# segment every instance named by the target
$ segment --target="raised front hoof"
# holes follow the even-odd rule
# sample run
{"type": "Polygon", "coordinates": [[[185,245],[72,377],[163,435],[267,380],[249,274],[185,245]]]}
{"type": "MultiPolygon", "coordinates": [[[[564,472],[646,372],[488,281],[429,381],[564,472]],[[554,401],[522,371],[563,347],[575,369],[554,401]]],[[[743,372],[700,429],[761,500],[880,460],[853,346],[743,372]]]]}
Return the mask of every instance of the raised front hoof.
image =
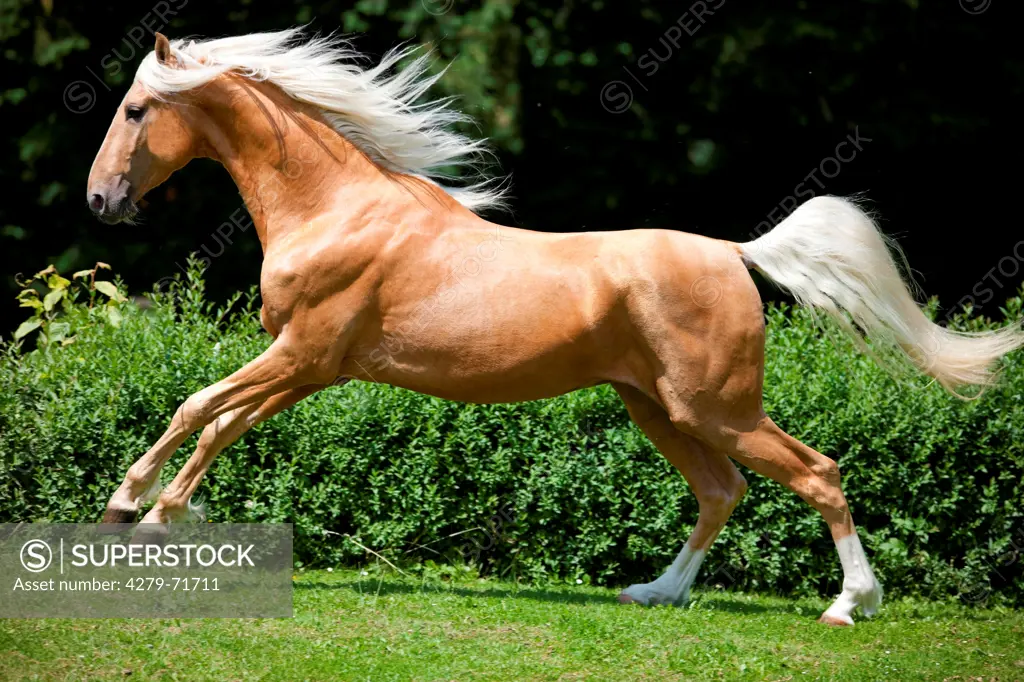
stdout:
{"type": "Polygon", "coordinates": [[[115,535],[120,534],[130,529],[136,522],[138,518],[138,511],[133,511],[110,508],[107,508],[104,514],[96,529],[96,532],[103,535],[115,535]]]}
{"type": "Polygon", "coordinates": [[[823,613],[819,618],[817,622],[831,626],[838,627],[845,627],[852,626],[854,623],[852,619],[845,620],[839,617],[823,613]]]}
{"type": "Polygon", "coordinates": [[[127,510],[112,508],[107,508],[100,522],[103,524],[133,524],[137,521],[139,513],[138,510],[127,510]]]}
{"type": "Polygon", "coordinates": [[[138,545],[156,545],[163,546],[166,542],[169,536],[169,528],[166,524],[152,523],[140,523],[135,529],[129,544],[138,545]]]}

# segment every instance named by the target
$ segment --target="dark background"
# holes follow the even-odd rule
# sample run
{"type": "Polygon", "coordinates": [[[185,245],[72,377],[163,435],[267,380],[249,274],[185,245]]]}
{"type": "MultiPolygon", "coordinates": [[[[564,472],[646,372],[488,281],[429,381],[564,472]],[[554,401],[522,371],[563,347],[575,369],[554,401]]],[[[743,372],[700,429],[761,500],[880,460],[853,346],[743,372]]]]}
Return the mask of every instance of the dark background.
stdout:
{"type": "Polygon", "coordinates": [[[140,58],[152,48],[152,29],[177,37],[239,34],[309,23],[314,30],[359,33],[357,45],[375,57],[404,39],[437,48],[439,65],[453,63],[436,94],[455,94],[497,146],[503,168],[513,178],[513,213],[487,216],[507,224],[552,231],[670,228],[745,241],[763,221],[780,219],[799,185],[856,129],[864,141],[853,159],[838,166],[828,161],[804,187],[828,194],[864,193],[881,217],[883,229],[899,238],[927,294],[939,296],[946,311],[971,297],[983,313],[993,316],[1024,279],[1024,247],[1015,204],[1020,174],[1024,60],[1009,0],[872,1],[747,3],[709,0],[715,14],[695,18],[705,3],[380,0],[301,2],[256,0],[135,2],[122,1],[0,0],[0,114],[4,130],[0,175],[0,332],[6,334],[27,312],[15,308],[15,274],[35,272],[54,262],[64,272],[107,261],[136,294],[175,272],[193,250],[216,254],[206,275],[217,298],[257,283],[261,254],[252,229],[226,243],[213,233],[242,203],[228,175],[210,161],[195,162],[148,195],[141,224],[108,227],[92,219],[85,206],[85,183],[91,163],[140,58]]]}

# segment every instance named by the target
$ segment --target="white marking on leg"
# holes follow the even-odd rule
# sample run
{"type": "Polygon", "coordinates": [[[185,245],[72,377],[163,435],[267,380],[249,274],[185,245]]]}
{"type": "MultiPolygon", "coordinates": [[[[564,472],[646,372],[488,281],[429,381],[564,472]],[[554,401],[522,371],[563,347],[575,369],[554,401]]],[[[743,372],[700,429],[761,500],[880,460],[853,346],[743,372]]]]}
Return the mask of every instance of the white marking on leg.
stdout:
{"type": "Polygon", "coordinates": [[[624,590],[621,594],[643,605],[674,604],[680,605],[689,600],[689,590],[707,553],[703,550],[691,550],[687,544],[664,574],[651,583],[632,585],[624,590]]]}
{"type": "Polygon", "coordinates": [[[838,540],[836,544],[844,574],[843,587],[842,592],[832,605],[824,612],[823,616],[833,618],[850,625],[853,625],[852,612],[857,606],[861,607],[865,615],[870,617],[876,613],[883,596],[882,588],[874,575],[857,534],[854,533],[838,540]]]}

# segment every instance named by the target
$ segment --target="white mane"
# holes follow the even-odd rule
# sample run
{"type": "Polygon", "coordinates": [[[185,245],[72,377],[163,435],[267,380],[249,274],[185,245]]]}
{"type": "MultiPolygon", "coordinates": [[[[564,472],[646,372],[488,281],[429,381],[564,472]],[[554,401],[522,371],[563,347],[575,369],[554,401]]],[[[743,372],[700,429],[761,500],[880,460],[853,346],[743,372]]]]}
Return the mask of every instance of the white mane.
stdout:
{"type": "Polygon", "coordinates": [[[390,74],[393,67],[417,48],[392,49],[375,66],[363,68],[366,57],[339,38],[305,38],[300,28],[202,41],[173,40],[170,45],[179,68],[163,66],[152,52],[143,59],[135,78],[156,95],[178,93],[198,87],[231,70],[253,80],[272,82],[294,99],[319,107],[329,124],[381,166],[389,170],[421,177],[437,184],[467,208],[475,211],[502,206],[506,188],[499,178],[488,178],[482,170],[491,154],[483,140],[473,140],[448,129],[452,123],[471,121],[470,117],[450,109],[450,98],[418,103],[423,94],[444,74],[428,75],[428,55],[420,56],[399,72],[390,74]],[[469,169],[468,177],[457,176],[464,184],[455,188],[440,183],[456,179],[444,170],[455,166],[469,169]]]}

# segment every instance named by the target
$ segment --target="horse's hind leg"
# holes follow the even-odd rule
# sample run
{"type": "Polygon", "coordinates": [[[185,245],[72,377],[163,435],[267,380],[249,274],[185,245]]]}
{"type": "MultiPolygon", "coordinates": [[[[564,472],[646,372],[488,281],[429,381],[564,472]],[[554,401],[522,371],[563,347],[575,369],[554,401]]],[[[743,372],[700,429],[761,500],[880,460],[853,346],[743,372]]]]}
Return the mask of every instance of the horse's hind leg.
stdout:
{"type": "Polygon", "coordinates": [[[734,459],[757,472],[785,485],[820,512],[828,525],[837,547],[844,574],[842,593],[820,618],[820,622],[836,625],[852,625],[852,611],[859,606],[868,617],[876,612],[882,600],[882,588],[875,577],[859,540],[846,499],[841,489],[839,469],[837,463],[784,432],[769,418],[762,414],[760,418],[734,426],[705,424],[697,429],[734,459]]]}
{"type": "Polygon", "coordinates": [[[698,500],[699,510],[697,524],[679,555],[661,577],[651,583],[631,585],[621,593],[619,600],[623,603],[638,603],[646,605],[685,603],[689,598],[689,591],[707,551],[746,491],[746,482],[733,463],[722,453],[712,450],[696,439],[677,430],[662,407],[641,392],[629,386],[615,385],[616,389],[626,405],[631,418],[644,432],[659,450],[685,478],[698,500]]]}

